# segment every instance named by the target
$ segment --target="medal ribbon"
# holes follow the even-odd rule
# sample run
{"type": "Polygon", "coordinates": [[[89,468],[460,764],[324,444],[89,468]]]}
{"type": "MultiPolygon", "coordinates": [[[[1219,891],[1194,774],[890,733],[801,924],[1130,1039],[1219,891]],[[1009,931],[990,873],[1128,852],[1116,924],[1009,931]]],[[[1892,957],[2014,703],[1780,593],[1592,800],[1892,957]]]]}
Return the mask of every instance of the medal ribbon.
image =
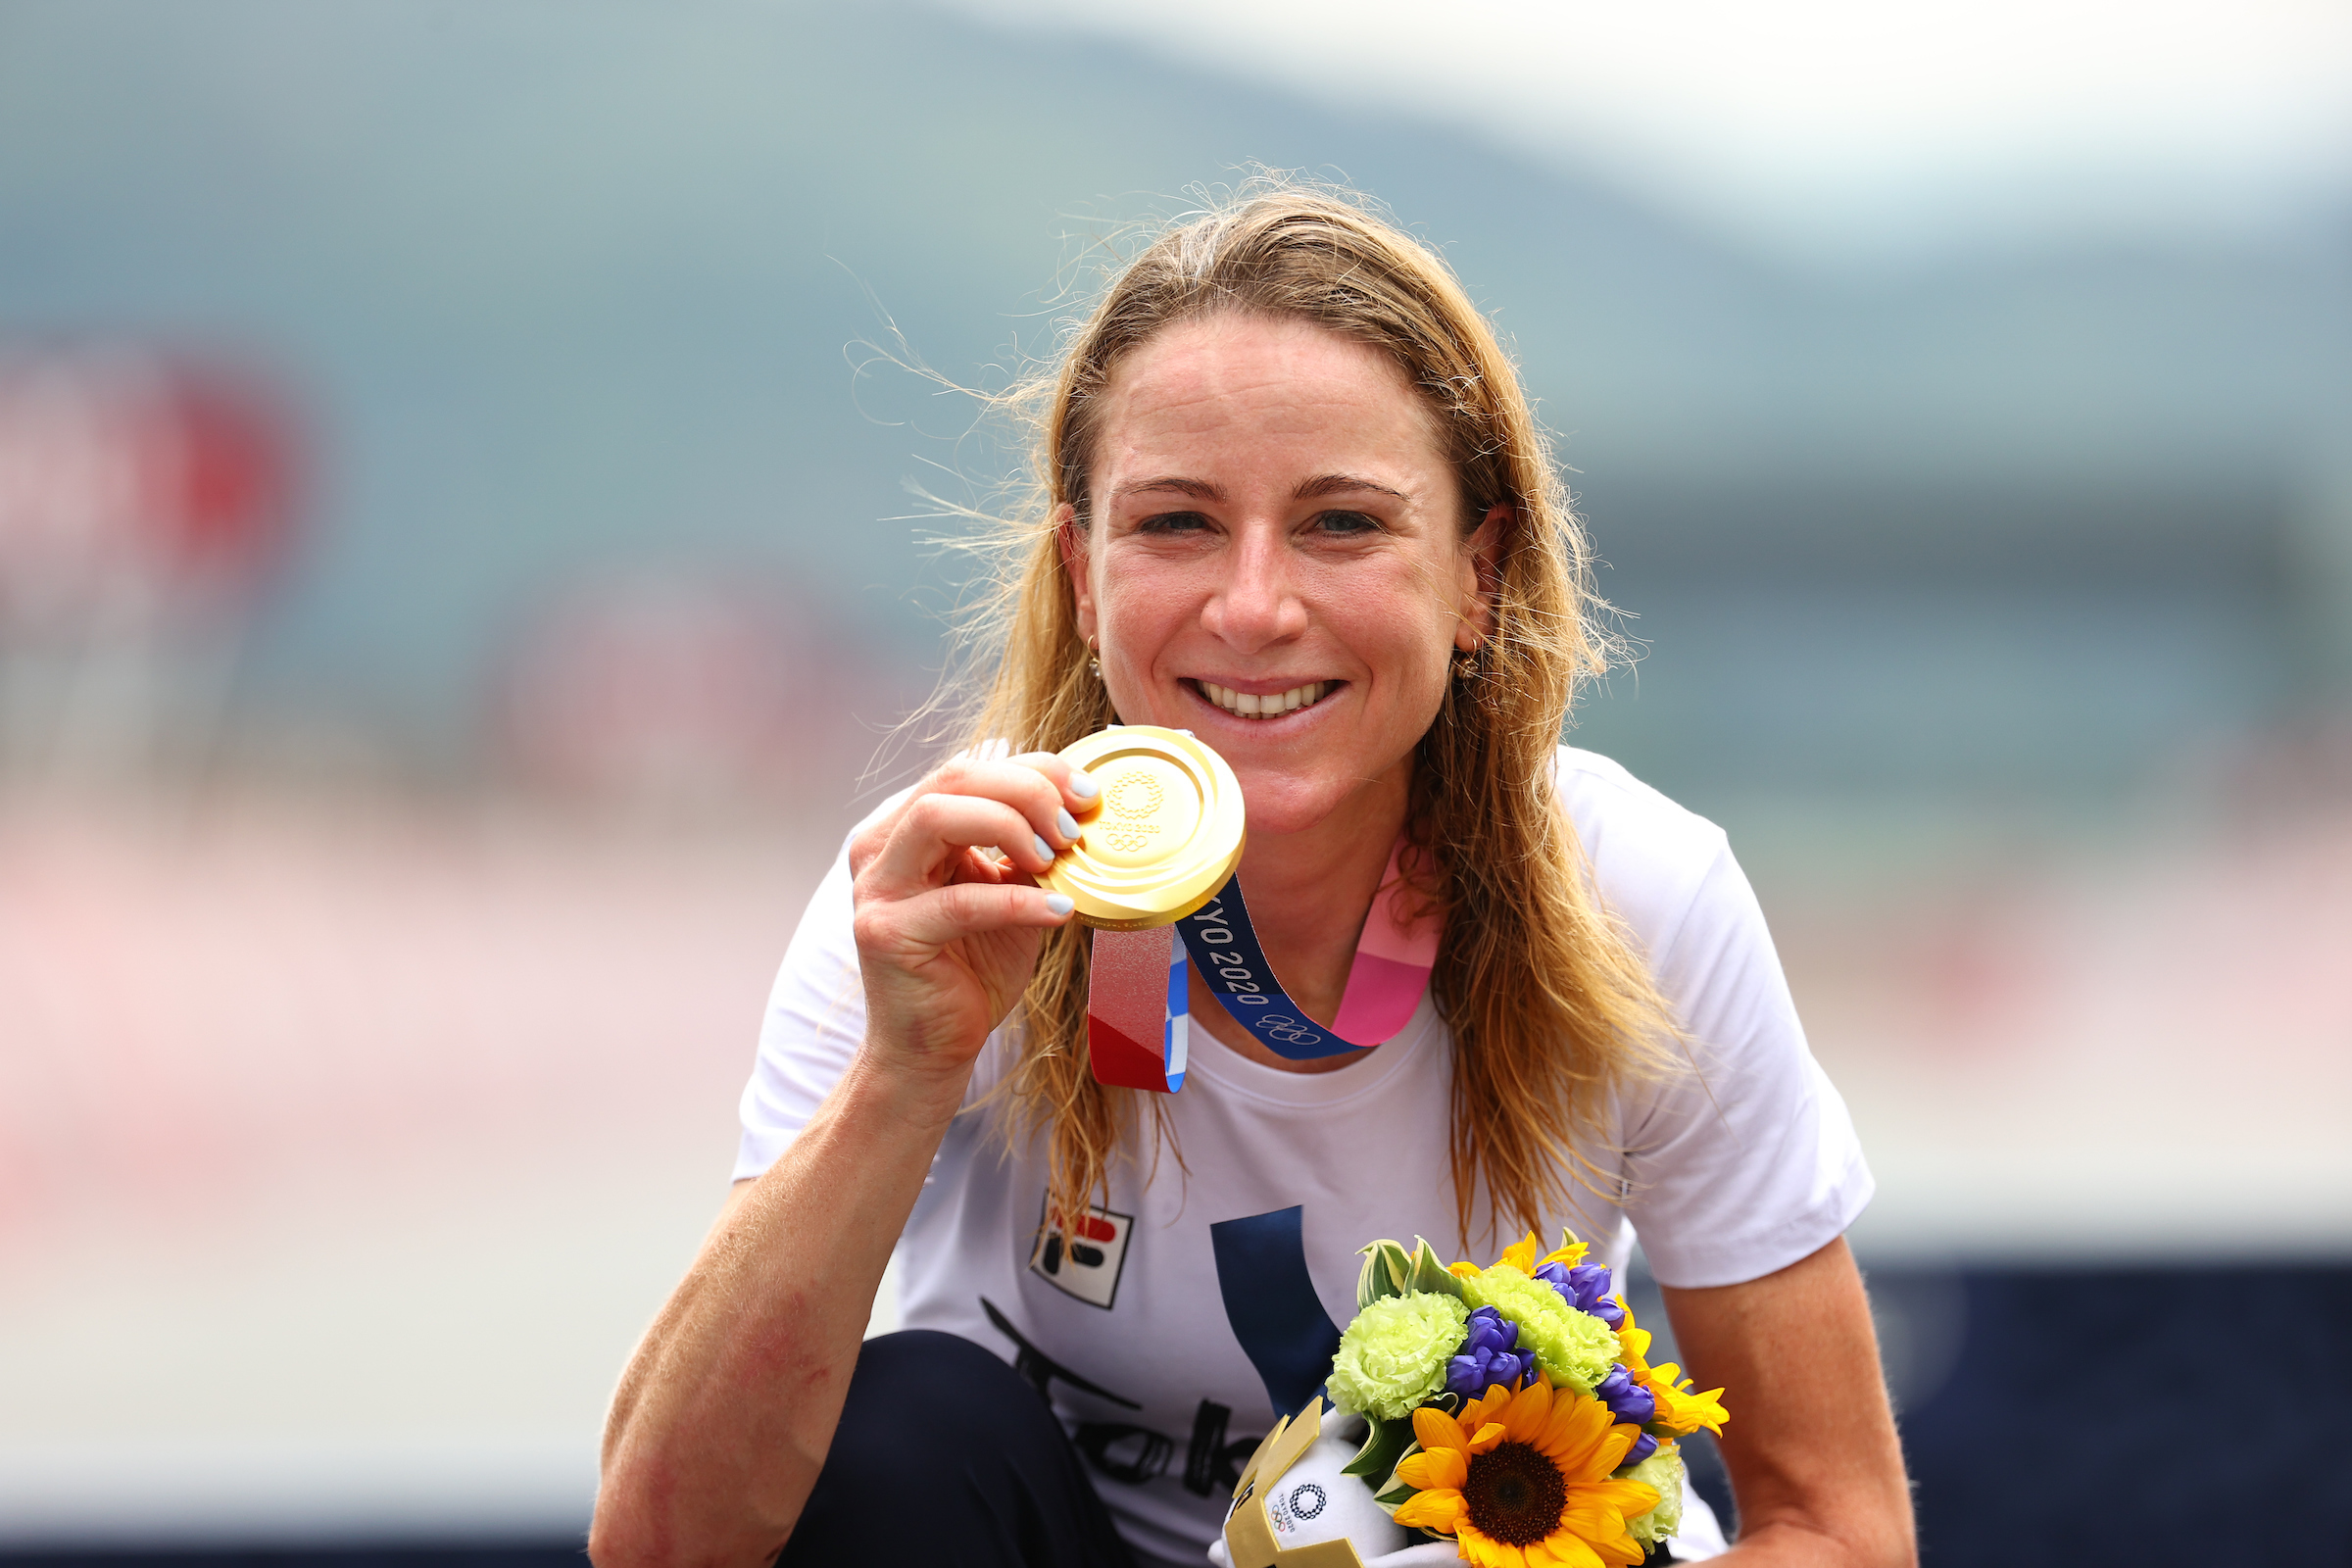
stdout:
{"type": "Polygon", "coordinates": [[[1098,930],[1094,932],[1089,1002],[1089,1047],[1096,1077],[1105,1084],[1173,1093],[1181,1088],[1189,1041],[1189,957],[1225,1009],[1258,1041],[1285,1059],[1309,1060],[1371,1048],[1393,1038],[1408,1024],[1426,992],[1443,927],[1433,918],[1405,924],[1397,912],[1402,840],[1394,848],[1366,919],[1335,1024],[1328,1029],[1312,1020],[1285,992],[1257,941],[1237,876],[1175,926],[1137,931],[1098,930]]]}

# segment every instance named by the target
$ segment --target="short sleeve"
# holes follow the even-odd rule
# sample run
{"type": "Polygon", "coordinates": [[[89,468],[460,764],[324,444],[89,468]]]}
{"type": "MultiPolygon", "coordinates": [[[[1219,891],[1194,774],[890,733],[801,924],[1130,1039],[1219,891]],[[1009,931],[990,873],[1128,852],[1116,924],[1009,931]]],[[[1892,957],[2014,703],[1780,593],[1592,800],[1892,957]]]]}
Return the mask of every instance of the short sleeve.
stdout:
{"type": "Polygon", "coordinates": [[[807,908],[787,950],[764,1012],[756,1065],[741,1099],[742,1132],[734,1174],[737,1181],[760,1176],[779,1157],[847,1070],[865,1034],[864,996],[857,960],[852,884],[846,842],[807,908]]]}
{"type": "Polygon", "coordinates": [[[1675,930],[1651,948],[1653,972],[1686,1028],[1696,1072],[1627,1092],[1620,1104],[1628,1190],[1625,1202],[1657,1279],[1677,1287],[1715,1287],[1755,1279],[1800,1260],[1842,1234],[1867,1203],[1875,1188],[1844,1102],[1810,1053],[1760,906],[1727,844],[1718,846],[1675,930]]]}

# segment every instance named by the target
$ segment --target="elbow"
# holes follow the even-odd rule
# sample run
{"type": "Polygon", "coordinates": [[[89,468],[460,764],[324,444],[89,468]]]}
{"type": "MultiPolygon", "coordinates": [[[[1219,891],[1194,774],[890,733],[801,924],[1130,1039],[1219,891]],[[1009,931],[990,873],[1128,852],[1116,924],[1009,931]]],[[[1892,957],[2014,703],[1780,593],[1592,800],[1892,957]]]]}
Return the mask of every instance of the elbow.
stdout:
{"type": "Polygon", "coordinates": [[[587,1553],[594,1568],[766,1568],[778,1555],[791,1532],[791,1521],[773,1522],[759,1517],[765,1510],[750,1506],[719,1477],[693,1475],[645,1456],[632,1454],[625,1447],[607,1464],[591,1522],[587,1553]]]}
{"type": "Polygon", "coordinates": [[[1871,1517],[1858,1517],[1847,1520],[1840,1541],[1846,1560],[1859,1568],[1920,1568],[1913,1516],[1906,1490],[1899,1508],[1889,1507],[1871,1517]]]}
{"type": "Polygon", "coordinates": [[[590,1527],[587,1553],[595,1568],[681,1568],[710,1558],[694,1549],[691,1531],[663,1505],[662,1489],[649,1486],[636,1465],[617,1471],[609,1465],[600,1486],[590,1527]]]}
{"type": "Polygon", "coordinates": [[[1839,1541],[1845,1560],[1860,1568],[1920,1568],[1913,1518],[1906,1494],[1903,1506],[1874,1520],[1851,1520],[1839,1541]]]}
{"type": "Polygon", "coordinates": [[[655,1568],[663,1561],[653,1539],[640,1526],[640,1517],[632,1510],[616,1502],[609,1494],[601,1490],[588,1533],[587,1554],[594,1568],[655,1568]]]}
{"type": "Polygon", "coordinates": [[[1759,1546],[1758,1560],[1816,1563],[1843,1568],[1920,1568],[1916,1538],[1906,1491],[1900,1509],[1881,1509],[1857,1500],[1836,1516],[1785,1515],[1751,1522],[1743,1517],[1738,1544],[1742,1547],[1759,1546]]]}

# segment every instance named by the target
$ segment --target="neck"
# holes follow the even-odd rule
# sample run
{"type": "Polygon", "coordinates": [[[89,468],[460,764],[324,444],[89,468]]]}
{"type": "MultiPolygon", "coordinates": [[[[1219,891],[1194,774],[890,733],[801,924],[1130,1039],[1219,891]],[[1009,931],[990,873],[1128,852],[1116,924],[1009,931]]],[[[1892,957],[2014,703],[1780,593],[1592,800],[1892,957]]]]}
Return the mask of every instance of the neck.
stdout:
{"type": "MultiPolygon", "coordinates": [[[[1294,1001],[1313,1019],[1329,1027],[1338,1014],[1357,943],[1392,848],[1404,823],[1410,775],[1410,761],[1357,791],[1325,820],[1298,833],[1251,837],[1240,868],[1254,927],[1267,956],[1294,1001]]],[[[1190,984],[1192,1017],[1219,1042],[1245,1057],[1284,1072],[1316,1073],[1335,1070],[1360,1058],[1352,1054],[1302,1061],[1285,1059],[1260,1044],[1227,1014],[1196,971],[1190,984]]]]}
{"type": "Polygon", "coordinates": [[[1297,833],[1251,837],[1240,870],[1258,936],[1287,989],[1308,1012],[1327,1025],[1337,1014],[1362,927],[1396,837],[1404,826],[1411,765],[1408,761],[1358,790],[1320,822],[1297,833]]]}
{"type": "Polygon", "coordinates": [[[1334,922],[1346,925],[1349,949],[1405,818],[1407,772],[1399,767],[1395,776],[1370,783],[1314,826],[1293,834],[1251,836],[1240,867],[1262,940],[1313,931],[1327,934],[1334,922]]]}

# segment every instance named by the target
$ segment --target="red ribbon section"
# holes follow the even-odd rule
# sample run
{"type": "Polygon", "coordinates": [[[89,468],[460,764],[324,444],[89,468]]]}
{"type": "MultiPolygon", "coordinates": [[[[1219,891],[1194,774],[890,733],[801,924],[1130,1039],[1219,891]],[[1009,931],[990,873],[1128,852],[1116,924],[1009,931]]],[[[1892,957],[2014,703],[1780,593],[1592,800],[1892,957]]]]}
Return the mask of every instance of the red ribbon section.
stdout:
{"type": "Polygon", "coordinates": [[[1164,1093],[1173,1092],[1164,1053],[1174,928],[1164,926],[1141,931],[1097,930],[1093,933],[1088,1019],[1090,1059],[1095,1077],[1103,1084],[1164,1093]]]}

